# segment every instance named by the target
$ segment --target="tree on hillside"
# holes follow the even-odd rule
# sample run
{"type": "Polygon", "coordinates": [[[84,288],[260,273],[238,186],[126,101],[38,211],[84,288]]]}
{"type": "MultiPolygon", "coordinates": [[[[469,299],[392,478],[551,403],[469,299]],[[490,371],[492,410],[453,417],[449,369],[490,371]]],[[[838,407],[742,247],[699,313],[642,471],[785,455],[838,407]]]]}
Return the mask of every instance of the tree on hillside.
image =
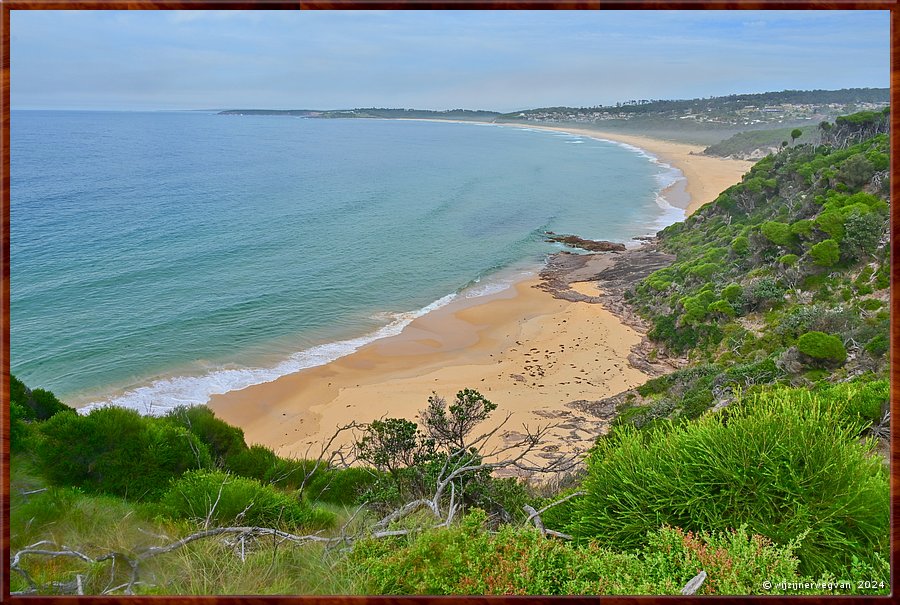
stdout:
{"type": "Polygon", "coordinates": [[[802,134],[802,130],[798,128],[794,128],[790,134],[791,138],[791,143],[793,144],[797,138],[798,139],[802,134]]]}
{"type": "Polygon", "coordinates": [[[418,415],[422,426],[405,419],[385,418],[355,427],[363,432],[355,443],[356,458],[389,473],[390,480],[377,482],[365,496],[369,504],[387,514],[382,524],[385,528],[390,523],[421,509],[428,509],[439,519],[448,519],[465,506],[474,505],[497,510],[501,517],[510,517],[503,504],[492,496],[493,484],[492,471],[502,469],[517,469],[519,474],[526,474],[568,471],[574,464],[574,457],[563,456],[547,459],[539,455],[538,446],[551,427],[543,427],[533,431],[524,426],[524,434],[505,432],[504,428],[512,416],[508,414],[495,428],[479,434],[475,430],[498,407],[475,390],[465,389],[458,392],[454,401],[449,402],[435,393],[428,399],[428,407],[418,415]]]}

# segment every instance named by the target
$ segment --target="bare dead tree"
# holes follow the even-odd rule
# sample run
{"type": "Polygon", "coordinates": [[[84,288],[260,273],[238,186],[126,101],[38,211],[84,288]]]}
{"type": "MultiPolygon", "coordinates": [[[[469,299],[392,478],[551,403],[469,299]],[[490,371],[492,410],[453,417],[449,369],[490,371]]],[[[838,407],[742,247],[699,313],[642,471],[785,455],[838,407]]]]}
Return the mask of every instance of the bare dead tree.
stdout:
{"type": "Polygon", "coordinates": [[[524,436],[489,449],[485,445],[501,431],[511,418],[509,413],[503,421],[493,428],[446,455],[433,486],[433,490],[429,495],[406,503],[392,511],[375,524],[375,528],[385,528],[419,510],[426,509],[439,521],[439,525],[448,525],[459,509],[455,491],[457,483],[462,479],[480,472],[491,472],[501,469],[514,469],[529,473],[556,473],[568,471],[577,464],[577,455],[561,455],[549,460],[533,460],[543,437],[556,426],[552,425],[540,427],[534,431],[524,426],[524,436]],[[448,491],[450,503],[444,507],[448,491]]]}
{"type": "MultiPolygon", "coordinates": [[[[333,444],[341,434],[358,429],[360,425],[355,422],[343,426],[337,427],[335,431],[327,441],[321,445],[319,453],[311,468],[307,469],[299,487],[299,493],[302,495],[312,477],[321,469],[335,467],[335,461],[340,461],[339,466],[350,466],[347,457],[350,447],[346,445],[334,449],[333,444]]],[[[298,469],[291,469],[272,479],[270,483],[276,483],[285,479],[298,469]]],[[[313,444],[307,447],[304,459],[308,459],[313,444]]]]}

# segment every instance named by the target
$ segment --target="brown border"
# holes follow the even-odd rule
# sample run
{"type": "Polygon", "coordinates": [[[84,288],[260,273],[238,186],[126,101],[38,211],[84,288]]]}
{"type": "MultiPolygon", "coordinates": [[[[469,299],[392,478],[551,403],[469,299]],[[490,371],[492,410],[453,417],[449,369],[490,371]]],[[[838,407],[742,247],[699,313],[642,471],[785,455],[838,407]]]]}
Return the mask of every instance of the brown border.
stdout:
{"type": "MultiPolygon", "coordinates": [[[[896,110],[900,96],[900,66],[898,52],[900,5],[897,0],[679,0],[670,2],[655,0],[600,0],[578,1],[512,0],[477,1],[471,0],[333,0],[329,1],[255,0],[101,0],[97,1],[61,0],[0,0],[2,11],[0,62],[0,121],[2,172],[0,180],[0,303],[0,462],[2,466],[2,495],[0,549],[0,600],[40,604],[75,600],[86,603],[109,603],[145,600],[163,604],[206,603],[233,603],[266,604],[294,602],[311,605],[398,605],[482,604],[514,603],[536,605],[555,601],[575,605],[602,603],[636,604],[681,602],[696,603],[730,603],[736,601],[823,603],[889,603],[893,597],[808,596],[688,597],[649,596],[645,597],[488,597],[472,596],[450,597],[333,597],[311,596],[196,597],[174,596],[150,597],[10,597],[9,506],[9,444],[8,423],[10,328],[9,306],[10,250],[9,202],[10,198],[10,112],[10,10],[162,10],[202,8],[209,9],[296,9],[319,10],[344,9],[566,9],[632,9],[779,10],[796,9],[819,10],[889,10],[891,39],[891,104],[896,110]]],[[[894,387],[900,380],[900,294],[894,286],[900,279],[900,263],[894,262],[900,252],[900,213],[895,202],[900,198],[898,146],[900,139],[900,111],[891,111],[891,209],[891,317],[890,342],[891,414],[895,419],[900,411],[900,395],[894,387]]],[[[893,595],[900,595],[900,576],[895,567],[900,561],[900,534],[894,514],[900,504],[900,451],[896,432],[891,433],[891,586],[893,595]]]]}

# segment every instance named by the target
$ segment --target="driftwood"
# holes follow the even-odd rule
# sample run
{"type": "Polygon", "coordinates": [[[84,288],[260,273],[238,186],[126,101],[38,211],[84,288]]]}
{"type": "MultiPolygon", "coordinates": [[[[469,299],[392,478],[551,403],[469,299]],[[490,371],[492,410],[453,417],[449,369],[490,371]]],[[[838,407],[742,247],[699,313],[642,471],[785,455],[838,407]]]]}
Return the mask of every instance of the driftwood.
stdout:
{"type": "Polygon", "coordinates": [[[550,536],[568,540],[574,539],[570,535],[554,530],[547,529],[544,525],[540,515],[549,509],[565,502],[572,498],[576,497],[585,493],[581,491],[577,491],[538,510],[535,509],[529,505],[524,505],[523,508],[529,515],[525,522],[526,526],[531,521],[539,531],[545,536],[550,536]]]}
{"type": "Polygon", "coordinates": [[[108,561],[116,562],[120,560],[127,564],[131,571],[129,581],[116,587],[105,589],[102,594],[110,594],[119,590],[124,590],[124,594],[132,595],[134,586],[139,585],[140,564],[154,557],[175,551],[195,541],[232,534],[237,536],[241,543],[248,539],[257,539],[270,536],[279,543],[288,542],[296,544],[321,543],[328,544],[343,541],[344,537],[327,538],[317,534],[297,535],[272,528],[245,526],[247,527],[222,527],[196,532],[163,546],[153,546],[129,555],[119,552],[111,552],[95,558],[65,546],[57,546],[48,541],[41,541],[15,553],[10,564],[10,570],[20,574],[29,585],[29,589],[18,594],[31,594],[48,591],[59,592],[65,594],[83,594],[83,575],[77,573],[74,582],[39,585],[21,565],[25,556],[64,557],[73,557],[92,565],[108,561]]]}
{"type": "Polygon", "coordinates": [[[682,588],[681,593],[683,595],[692,595],[696,593],[707,578],[707,571],[702,571],[693,578],[682,588]]]}

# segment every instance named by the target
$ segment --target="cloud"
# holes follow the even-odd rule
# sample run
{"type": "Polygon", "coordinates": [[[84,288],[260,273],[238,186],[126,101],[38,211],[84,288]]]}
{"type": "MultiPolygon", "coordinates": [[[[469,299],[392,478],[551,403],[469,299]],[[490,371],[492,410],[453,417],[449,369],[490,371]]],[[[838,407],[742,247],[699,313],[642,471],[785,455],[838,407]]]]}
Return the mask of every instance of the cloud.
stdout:
{"type": "Polygon", "coordinates": [[[57,106],[111,108],[183,103],[185,108],[248,105],[291,107],[350,107],[359,105],[445,107],[516,108],[541,105],[613,103],[633,98],[689,97],[763,90],[889,85],[889,13],[885,11],[552,11],[183,11],[13,11],[11,19],[12,107],[29,107],[53,99],[57,106]]]}

